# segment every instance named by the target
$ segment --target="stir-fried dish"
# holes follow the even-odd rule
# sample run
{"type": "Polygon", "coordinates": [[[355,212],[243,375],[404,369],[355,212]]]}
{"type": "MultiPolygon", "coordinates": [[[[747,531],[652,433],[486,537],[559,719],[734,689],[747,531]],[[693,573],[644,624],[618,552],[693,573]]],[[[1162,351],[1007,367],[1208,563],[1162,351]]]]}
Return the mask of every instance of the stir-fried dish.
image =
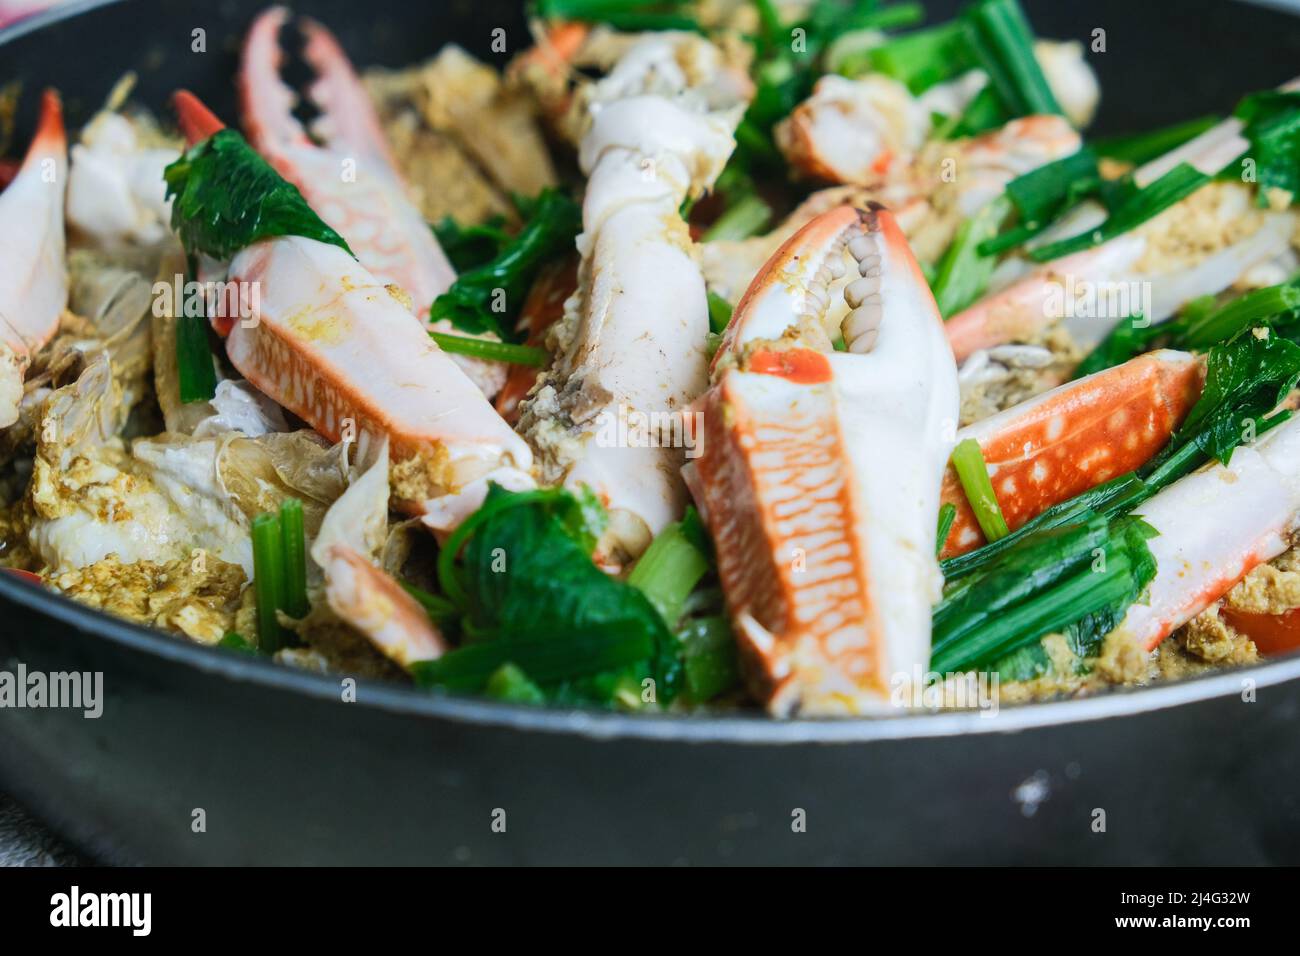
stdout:
{"type": "Polygon", "coordinates": [[[22,96],[43,95],[36,135],[0,167],[0,564],[47,589],[190,640],[309,669],[518,701],[647,710],[756,707],[775,715],[883,714],[962,703],[972,679],[1007,701],[1054,698],[1190,675],[1300,649],[1300,423],[1292,419],[1300,376],[1300,83],[1244,92],[1235,111],[1115,139],[1087,134],[1100,94],[1084,39],[1037,39],[1016,0],[975,0],[950,22],[926,23],[919,3],[839,0],[537,0],[530,47],[481,60],[452,45],[410,69],[357,72],[327,27],[269,8],[247,30],[237,77],[239,116],[218,116],[185,90],[166,103],[138,103],[125,76],[90,122],[66,139],[58,92],[5,87],[4,117],[22,96]],[[315,78],[300,97],[280,75],[289,31],[315,78]]]}

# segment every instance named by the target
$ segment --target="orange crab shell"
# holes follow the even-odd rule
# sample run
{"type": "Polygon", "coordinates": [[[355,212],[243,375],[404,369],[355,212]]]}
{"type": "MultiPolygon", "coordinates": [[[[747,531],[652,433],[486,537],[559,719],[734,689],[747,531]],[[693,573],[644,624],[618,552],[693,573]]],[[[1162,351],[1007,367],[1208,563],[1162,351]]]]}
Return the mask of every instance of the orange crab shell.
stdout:
{"type": "MultiPolygon", "coordinates": [[[[1060,387],[963,430],[959,437],[974,437],[979,443],[1008,528],[1015,530],[1050,507],[1146,463],[1166,443],[1200,395],[1202,376],[1201,362],[1189,354],[1165,350],[1153,352],[1060,387]]],[[[941,491],[942,501],[958,508],[941,557],[961,555],[983,544],[985,540],[954,469],[948,468],[941,491]]]]}

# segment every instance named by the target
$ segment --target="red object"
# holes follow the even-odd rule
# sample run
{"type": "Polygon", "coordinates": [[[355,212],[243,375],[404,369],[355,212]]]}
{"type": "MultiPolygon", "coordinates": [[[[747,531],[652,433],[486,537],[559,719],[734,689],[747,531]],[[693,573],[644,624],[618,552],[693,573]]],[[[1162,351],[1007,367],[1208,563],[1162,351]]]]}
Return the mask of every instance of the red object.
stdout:
{"type": "Polygon", "coordinates": [[[1221,611],[1221,616],[1225,623],[1252,639],[1261,655],[1272,656],[1300,650],[1300,607],[1275,615],[1245,612],[1225,607],[1221,611]]]}
{"type": "Polygon", "coordinates": [[[5,568],[7,569],[0,569],[15,577],[37,586],[44,586],[44,583],[40,576],[31,572],[23,570],[5,568]]]}
{"type": "Polygon", "coordinates": [[[210,137],[225,126],[199,98],[185,89],[175,91],[173,103],[177,113],[179,128],[186,139],[188,145],[192,146],[210,137]]]}
{"type": "Polygon", "coordinates": [[[765,350],[756,350],[749,358],[747,371],[778,376],[797,384],[818,384],[829,382],[832,376],[830,365],[825,355],[817,351],[809,349],[765,350]]]}

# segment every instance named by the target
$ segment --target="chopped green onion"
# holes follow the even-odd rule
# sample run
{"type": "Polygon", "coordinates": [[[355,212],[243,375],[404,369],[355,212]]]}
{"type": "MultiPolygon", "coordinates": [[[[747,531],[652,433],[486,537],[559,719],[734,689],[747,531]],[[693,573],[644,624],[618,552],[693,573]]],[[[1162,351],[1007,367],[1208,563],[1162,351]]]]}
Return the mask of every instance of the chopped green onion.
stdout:
{"type": "Polygon", "coordinates": [[[1009,529],[999,506],[979,444],[974,438],[967,438],[957,444],[952,453],[951,462],[956,472],[977,520],[987,540],[993,542],[1009,534],[1009,529]]]}
{"type": "Polygon", "coordinates": [[[950,502],[946,502],[941,507],[939,512],[935,551],[937,556],[941,552],[950,532],[957,513],[956,506],[950,502]]]}
{"type": "Polygon", "coordinates": [[[1010,210],[1010,202],[1004,195],[990,202],[960,226],[954,239],[939,265],[933,288],[933,292],[941,313],[946,319],[977,300],[987,286],[996,263],[995,257],[980,255],[979,246],[994,236],[1010,210]]]}
{"type": "Polygon", "coordinates": [[[862,57],[846,61],[841,67],[841,72],[850,77],[869,72],[881,73],[906,85],[913,94],[919,94],[934,85],[956,76],[973,65],[966,47],[960,22],[955,21],[938,26],[902,35],[865,52],[862,57]]]}
{"type": "Polygon", "coordinates": [[[208,401],[214,396],[217,382],[213,356],[208,339],[207,320],[201,316],[177,315],[174,320],[176,324],[176,352],[179,398],[182,403],[208,401]]]}
{"type": "Polygon", "coordinates": [[[537,13],[541,18],[571,20],[606,24],[616,30],[627,32],[641,32],[671,30],[684,30],[701,31],[701,26],[694,18],[674,12],[685,5],[685,0],[537,0],[537,13]]]}
{"type": "Polygon", "coordinates": [[[535,367],[541,367],[545,365],[549,357],[545,349],[490,340],[477,339],[466,336],[440,332],[429,331],[429,335],[442,350],[449,353],[465,355],[486,360],[535,367]]]}
{"type": "Polygon", "coordinates": [[[288,644],[288,631],[278,622],[277,611],[285,606],[286,587],[281,520],[276,514],[263,513],[253,519],[251,527],[254,563],[254,584],[257,608],[259,646],[264,653],[272,654],[288,644]]]}
{"type": "Polygon", "coordinates": [[[727,328],[733,313],[733,306],[726,300],[714,292],[709,292],[707,298],[711,333],[720,334],[727,328]]]}
{"type": "Polygon", "coordinates": [[[725,617],[713,616],[694,620],[685,625],[678,635],[683,647],[684,670],[687,689],[692,700],[698,703],[705,702],[736,686],[740,677],[737,650],[732,632],[725,617]]]}
{"type": "Polygon", "coordinates": [[[687,535],[680,521],[667,526],[655,538],[634,566],[626,581],[643,592],[671,628],[676,625],[687,597],[709,568],[708,558],[687,535]]]}
{"type": "Polygon", "coordinates": [[[709,242],[723,240],[739,241],[748,238],[761,232],[770,220],[772,209],[760,196],[751,194],[743,197],[726,210],[702,235],[701,242],[709,242]]]}
{"type": "Polygon", "coordinates": [[[300,619],[306,616],[311,609],[307,594],[306,564],[306,545],[302,502],[295,498],[289,498],[282,503],[279,514],[281,527],[286,592],[284,610],[291,618],[300,619]]]}
{"type": "Polygon", "coordinates": [[[497,669],[489,678],[484,690],[486,695],[496,699],[526,704],[541,705],[546,703],[546,697],[543,691],[526,675],[524,671],[512,663],[508,662],[497,669]]]}
{"type": "Polygon", "coordinates": [[[1204,116],[1149,132],[1121,137],[1113,137],[1096,141],[1092,147],[1097,155],[1138,166],[1167,153],[1189,141],[1215,125],[1220,119],[1215,116],[1204,116]]]}
{"type": "Polygon", "coordinates": [[[1045,229],[1060,214],[1100,188],[1101,180],[1095,154],[1086,148],[1071,155],[1038,168],[1013,180],[1007,185],[1006,193],[1017,211],[1019,222],[1017,226],[980,245],[982,255],[995,255],[1022,244],[1045,229]]]}
{"type": "Polygon", "coordinates": [[[1017,0],[980,0],[962,15],[966,41],[975,55],[975,59],[989,75],[992,86],[1005,108],[1014,116],[1063,113],[1033,52],[1033,33],[1017,0]]]}
{"type": "Polygon", "coordinates": [[[972,98],[957,118],[950,134],[945,128],[945,138],[952,136],[975,136],[1001,126],[1009,119],[1008,114],[997,95],[991,87],[986,86],[972,98]]]}
{"type": "Polygon", "coordinates": [[[1096,228],[1082,234],[1042,246],[1030,252],[1029,257],[1036,262],[1045,262],[1096,246],[1126,232],[1151,219],[1196,191],[1210,181],[1209,177],[1187,163],[1181,163],[1144,188],[1134,191],[1112,209],[1108,218],[1096,228]]]}
{"type": "Polygon", "coordinates": [[[238,632],[229,631],[224,634],[222,638],[218,641],[218,646],[248,653],[256,653],[258,649],[238,632]]]}

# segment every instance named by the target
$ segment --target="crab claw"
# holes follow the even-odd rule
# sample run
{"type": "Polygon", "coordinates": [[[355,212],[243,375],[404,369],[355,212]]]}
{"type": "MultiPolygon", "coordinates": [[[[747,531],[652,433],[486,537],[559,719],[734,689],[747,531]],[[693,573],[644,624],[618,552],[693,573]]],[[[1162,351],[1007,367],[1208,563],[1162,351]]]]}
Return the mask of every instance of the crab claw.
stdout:
{"type": "Polygon", "coordinates": [[[259,14],[246,37],[238,80],[245,126],[251,144],[288,180],[298,188],[321,217],[345,238],[360,260],[383,284],[397,284],[411,296],[417,315],[426,319],[432,302],[453,283],[456,274],[418,210],[409,199],[370,99],[334,36],[323,26],[311,20],[303,20],[304,56],[318,75],[306,94],[322,114],[311,131],[322,140],[319,146],[292,114],[295,95],[278,74],[283,55],[277,38],[290,14],[278,5],[259,14]]]}
{"type": "Polygon", "coordinates": [[[887,707],[892,684],[928,664],[931,604],[939,595],[941,580],[933,554],[940,481],[952,444],[958,405],[957,375],[935,302],[893,217],[880,206],[863,210],[844,206],[815,218],[780,249],[761,271],[735,312],[715,367],[715,384],[694,406],[703,415],[702,455],[688,466],[687,479],[717,544],[719,572],[753,689],[774,713],[861,713],[887,707]],[[841,326],[849,351],[833,352],[824,326],[833,282],[851,263],[859,274],[842,289],[851,310],[841,326]]]}
{"type": "Polygon", "coordinates": [[[445,639],[433,626],[426,612],[395,580],[357,552],[343,545],[334,545],[327,552],[323,566],[329,585],[327,593],[330,607],[344,620],[361,632],[385,655],[403,667],[440,657],[448,647],[445,639]]]}
{"type": "Polygon", "coordinates": [[[60,99],[52,89],[43,94],[38,128],[20,169],[0,196],[0,329],[0,428],[16,422],[24,377],[33,355],[55,335],[68,296],[63,215],[67,168],[67,148],[60,99]]]}
{"type": "MultiPolygon", "coordinates": [[[[1168,440],[1201,393],[1201,361],[1187,353],[1161,349],[1061,386],[958,431],[957,441],[972,438],[979,444],[1008,527],[1013,531],[1050,507],[1146,463],[1168,440]]],[[[942,500],[958,509],[942,552],[943,558],[965,553],[984,543],[984,537],[954,469],[947,469],[942,489],[942,500]]]]}
{"type": "MultiPolygon", "coordinates": [[[[518,487],[530,484],[531,452],[448,355],[440,350],[384,284],[340,247],[299,236],[283,236],[260,241],[240,251],[229,264],[228,275],[254,312],[248,319],[213,324],[225,338],[228,358],[250,383],[332,441],[355,440],[361,448],[387,438],[394,465],[394,499],[406,511],[426,517],[435,530],[446,530],[486,495],[488,478],[518,487]],[[458,508],[451,514],[438,502],[454,498],[458,508]]],[[[220,124],[195,96],[178,94],[175,98],[182,125],[198,133],[220,124]]]]}
{"type": "Polygon", "coordinates": [[[1125,674],[1142,673],[1149,652],[1169,634],[1214,603],[1255,567],[1278,556],[1290,547],[1300,509],[1300,420],[1294,419],[1274,428],[1254,445],[1236,448],[1228,465],[1214,462],[1169,486],[1135,511],[1159,533],[1148,544],[1158,568],[1145,599],[1132,605],[1118,628],[1108,637],[1103,653],[1103,665],[1125,674]]]}

